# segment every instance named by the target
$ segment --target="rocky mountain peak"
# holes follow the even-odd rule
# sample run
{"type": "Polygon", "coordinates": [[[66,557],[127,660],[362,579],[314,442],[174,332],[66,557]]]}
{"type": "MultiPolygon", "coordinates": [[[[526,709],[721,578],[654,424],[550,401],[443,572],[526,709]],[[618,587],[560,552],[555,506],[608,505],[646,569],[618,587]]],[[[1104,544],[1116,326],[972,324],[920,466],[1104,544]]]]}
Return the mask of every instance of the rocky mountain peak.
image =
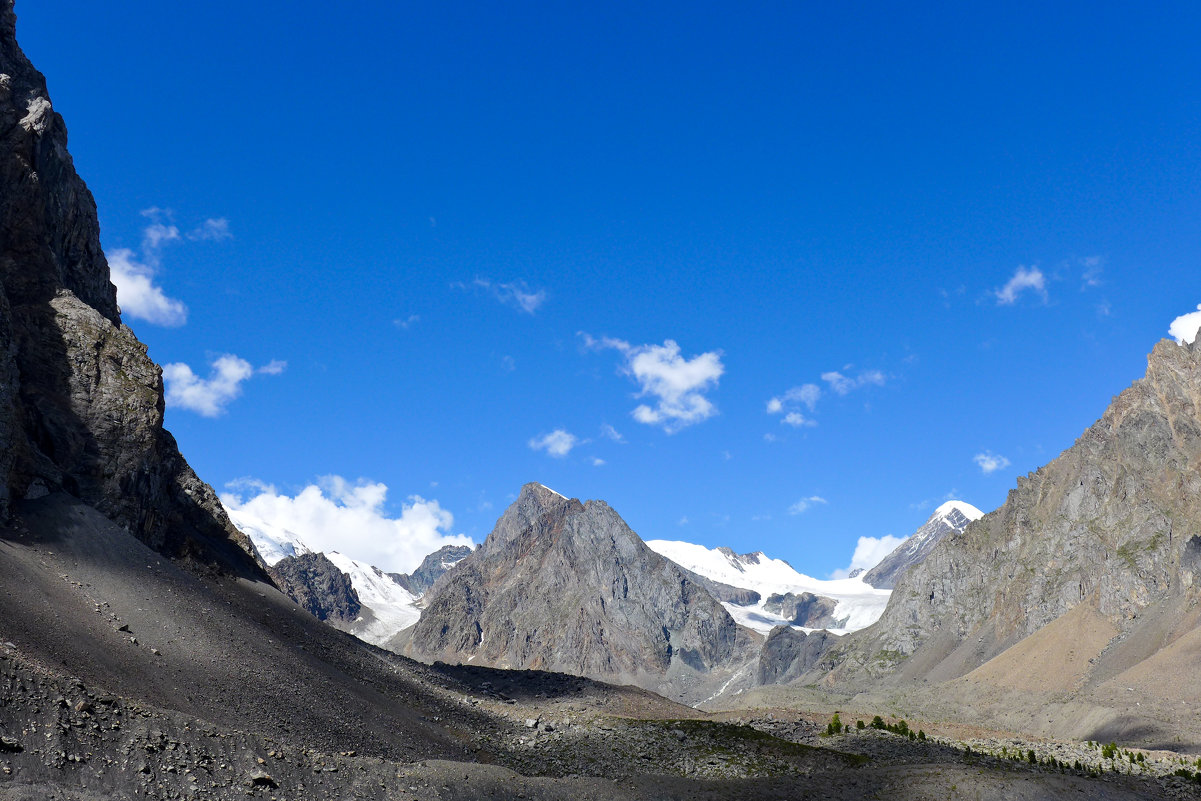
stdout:
{"type": "Polygon", "coordinates": [[[723,606],[679,567],[648,548],[605,501],[569,499],[538,484],[527,484],[480,547],[441,578],[427,594],[428,604],[413,632],[408,651],[419,657],[502,667],[554,670],[661,689],[682,673],[707,674],[733,665],[740,630],[723,606]]]}
{"type": "Polygon", "coordinates": [[[892,589],[901,575],[925,558],[940,540],[949,534],[961,532],[973,521],[981,518],[984,514],[974,506],[963,501],[951,500],[941,504],[918,530],[908,537],[891,553],[864,574],[864,581],[874,587],[881,589],[892,589]]]}

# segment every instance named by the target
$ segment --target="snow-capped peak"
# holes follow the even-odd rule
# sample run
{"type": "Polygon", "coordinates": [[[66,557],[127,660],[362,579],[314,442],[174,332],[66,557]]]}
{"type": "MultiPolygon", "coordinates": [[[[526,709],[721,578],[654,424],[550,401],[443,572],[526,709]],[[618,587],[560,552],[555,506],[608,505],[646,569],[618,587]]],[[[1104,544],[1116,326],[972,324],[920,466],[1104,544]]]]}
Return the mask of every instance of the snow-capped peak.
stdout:
{"type": "Polygon", "coordinates": [[[970,522],[979,519],[984,516],[984,513],[976,507],[968,503],[957,500],[950,500],[940,505],[934,512],[934,517],[945,517],[953,511],[957,511],[964,515],[970,522]]]}
{"type": "Polygon", "coordinates": [[[550,488],[543,484],[538,483],[538,486],[557,496],[566,500],[566,496],[565,496],[558,492],[550,488]]]}

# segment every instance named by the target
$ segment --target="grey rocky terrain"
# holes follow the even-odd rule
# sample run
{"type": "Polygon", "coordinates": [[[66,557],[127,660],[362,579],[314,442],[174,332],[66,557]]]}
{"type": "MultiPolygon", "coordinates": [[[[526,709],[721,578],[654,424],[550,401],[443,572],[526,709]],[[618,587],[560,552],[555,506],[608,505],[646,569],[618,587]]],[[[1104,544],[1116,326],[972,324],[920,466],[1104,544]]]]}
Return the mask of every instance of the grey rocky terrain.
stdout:
{"type": "Polygon", "coordinates": [[[840,628],[843,622],[833,617],[837,606],[837,601],[807,592],[797,594],[791,593],[773,594],[768,597],[764,605],[765,610],[779,615],[795,625],[810,628],[840,628]]]}
{"type": "Polygon", "coordinates": [[[1201,347],[1164,340],[1149,354],[1147,374],[1116,398],[1101,418],[1055,461],[1020,479],[1001,508],[940,540],[927,557],[902,576],[880,621],[835,643],[797,682],[844,692],[887,694],[908,707],[942,711],[998,727],[1080,739],[1117,740],[1185,750],[1201,746],[1201,729],[1193,714],[1201,705],[1201,686],[1194,679],[1201,638],[1201,347]]]}

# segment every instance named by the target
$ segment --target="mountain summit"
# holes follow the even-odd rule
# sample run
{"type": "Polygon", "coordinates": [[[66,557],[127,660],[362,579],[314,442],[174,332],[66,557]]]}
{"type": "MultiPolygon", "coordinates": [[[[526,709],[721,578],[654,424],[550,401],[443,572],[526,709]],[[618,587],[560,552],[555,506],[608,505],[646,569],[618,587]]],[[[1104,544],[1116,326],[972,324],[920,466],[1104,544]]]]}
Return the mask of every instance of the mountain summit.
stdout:
{"type": "Polygon", "coordinates": [[[430,589],[428,605],[412,633],[409,651],[423,659],[468,662],[501,667],[552,670],[639,685],[676,695],[699,682],[713,682],[740,659],[746,637],[723,607],[679,567],[650,549],[604,501],[569,499],[538,483],[526,484],[481,547],[460,562],[430,589]]]}
{"type": "Polygon", "coordinates": [[[963,501],[951,500],[940,505],[923,525],[880,562],[863,575],[864,582],[881,589],[893,589],[899,577],[912,567],[925,559],[936,544],[949,534],[962,532],[970,522],[980,519],[984,513],[974,506],[963,501]]]}

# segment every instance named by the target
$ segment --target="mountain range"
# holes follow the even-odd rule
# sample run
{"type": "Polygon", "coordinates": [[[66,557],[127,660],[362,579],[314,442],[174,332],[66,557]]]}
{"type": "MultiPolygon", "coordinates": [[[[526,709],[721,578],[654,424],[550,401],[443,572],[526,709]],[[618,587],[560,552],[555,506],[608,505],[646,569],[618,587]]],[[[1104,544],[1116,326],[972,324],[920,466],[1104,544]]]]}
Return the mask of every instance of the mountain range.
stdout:
{"type": "Polygon", "coordinates": [[[1193,713],[1200,706],[1201,622],[1201,346],[1161,342],[1152,350],[1146,377],[1121,394],[1071,449],[1019,483],[1002,507],[962,526],[952,507],[897,565],[892,593],[858,578],[819,582],[766,555],[642,540],[604,501],[570,499],[539,484],[527,484],[482,545],[470,553],[439,552],[411,574],[394,576],[340,553],[319,553],[261,521],[231,520],[212,489],[193,472],[165,428],[162,372],[123,321],[99,238],[95,205],[67,150],[67,133],[40,75],[17,45],[13,0],[0,0],[0,587],[0,799],[85,801],[144,798],[550,799],[940,797],[1166,799],[1195,792],[1196,778],[1182,756],[1139,751],[1139,759],[1017,737],[1023,731],[1186,751],[1201,744],[1193,713]],[[880,715],[880,727],[844,728],[833,712],[880,715]],[[892,714],[903,710],[932,728],[916,734],[892,714]],[[421,657],[425,665],[339,629],[421,657]],[[1030,751],[1018,762],[1002,748],[1030,751]],[[833,625],[842,635],[797,622],[833,625]]]}

